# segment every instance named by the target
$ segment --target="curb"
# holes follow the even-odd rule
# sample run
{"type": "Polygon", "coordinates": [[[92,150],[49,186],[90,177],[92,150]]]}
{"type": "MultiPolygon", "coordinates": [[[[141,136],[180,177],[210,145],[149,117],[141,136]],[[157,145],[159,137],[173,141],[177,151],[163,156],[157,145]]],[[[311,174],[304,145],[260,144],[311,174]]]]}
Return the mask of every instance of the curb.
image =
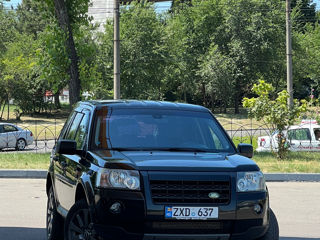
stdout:
{"type": "MultiPolygon", "coordinates": [[[[265,175],[266,181],[271,182],[320,182],[320,174],[314,173],[309,174],[283,173],[266,173],[265,175]]],[[[1,170],[0,168],[0,178],[19,178],[40,179],[46,179],[47,174],[47,170],[21,170],[7,169],[1,170]]]]}
{"type": "Polygon", "coordinates": [[[5,170],[0,170],[0,178],[21,178],[38,179],[46,179],[47,174],[47,170],[19,170],[7,169],[3,169],[5,170]]]}
{"type": "Polygon", "coordinates": [[[320,182],[320,174],[314,173],[303,173],[299,174],[295,173],[266,173],[265,175],[266,181],[271,182],[320,182]]]}

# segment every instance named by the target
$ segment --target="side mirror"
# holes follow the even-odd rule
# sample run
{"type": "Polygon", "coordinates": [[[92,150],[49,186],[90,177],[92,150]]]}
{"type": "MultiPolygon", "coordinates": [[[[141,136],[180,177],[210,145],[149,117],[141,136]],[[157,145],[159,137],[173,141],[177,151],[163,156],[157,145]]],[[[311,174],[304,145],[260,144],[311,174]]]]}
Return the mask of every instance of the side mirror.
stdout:
{"type": "Polygon", "coordinates": [[[242,143],[238,144],[238,151],[240,154],[240,155],[250,158],[254,157],[253,156],[253,146],[250,144],[249,144],[242,143]]]}
{"type": "Polygon", "coordinates": [[[72,155],[76,153],[77,145],[76,141],[72,140],[68,140],[63,139],[59,140],[58,141],[56,147],[56,153],[61,154],[68,154],[72,155]]]}

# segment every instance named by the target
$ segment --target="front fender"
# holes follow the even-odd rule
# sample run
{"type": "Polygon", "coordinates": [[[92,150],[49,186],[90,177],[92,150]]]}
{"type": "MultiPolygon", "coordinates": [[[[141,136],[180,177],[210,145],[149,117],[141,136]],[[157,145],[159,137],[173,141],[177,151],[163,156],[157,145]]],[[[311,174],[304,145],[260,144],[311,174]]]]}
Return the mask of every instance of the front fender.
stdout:
{"type": "Polygon", "coordinates": [[[91,175],[87,173],[83,173],[79,180],[77,184],[76,191],[76,201],[78,200],[77,197],[80,197],[82,193],[80,193],[81,189],[83,189],[84,193],[88,206],[93,205],[94,205],[94,189],[91,180],[91,175]]]}

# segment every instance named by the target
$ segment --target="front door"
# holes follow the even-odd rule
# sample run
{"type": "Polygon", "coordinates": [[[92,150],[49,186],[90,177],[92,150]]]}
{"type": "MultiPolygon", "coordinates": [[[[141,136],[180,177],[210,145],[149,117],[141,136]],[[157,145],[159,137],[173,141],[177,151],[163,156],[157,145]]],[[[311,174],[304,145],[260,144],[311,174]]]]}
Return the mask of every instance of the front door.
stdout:
{"type": "MultiPolygon", "coordinates": [[[[57,186],[57,193],[60,204],[64,209],[68,210],[73,206],[74,202],[76,187],[78,179],[81,175],[82,169],[80,162],[82,156],[77,154],[71,155],[63,154],[59,156],[58,164],[60,172],[58,182],[59,186],[57,186]]],[[[67,130],[64,139],[73,140],[77,141],[77,150],[83,150],[84,145],[87,134],[89,119],[89,111],[85,110],[84,111],[76,113],[72,122],[70,126],[67,130]]]]}
{"type": "Polygon", "coordinates": [[[290,143],[290,150],[293,151],[311,151],[313,147],[312,144],[311,136],[309,128],[299,128],[295,129],[292,129],[288,130],[288,136],[290,143]]]}

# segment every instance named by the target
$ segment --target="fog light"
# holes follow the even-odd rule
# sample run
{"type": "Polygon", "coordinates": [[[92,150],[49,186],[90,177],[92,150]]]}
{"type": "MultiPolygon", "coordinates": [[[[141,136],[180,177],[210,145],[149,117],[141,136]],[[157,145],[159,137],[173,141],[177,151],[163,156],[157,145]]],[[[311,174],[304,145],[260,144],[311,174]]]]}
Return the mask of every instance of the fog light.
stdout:
{"type": "Polygon", "coordinates": [[[261,214],[262,212],[262,208],[260,204],[256,204],[254,207],[254,211],[258,214],[261,214]]]}
{"type": "Polygon", "coordinates": [[[110,206],[109,211],[114,214],[119,214],[121,211],[121,203],[117,202],[114,203],[110,206]]]}

